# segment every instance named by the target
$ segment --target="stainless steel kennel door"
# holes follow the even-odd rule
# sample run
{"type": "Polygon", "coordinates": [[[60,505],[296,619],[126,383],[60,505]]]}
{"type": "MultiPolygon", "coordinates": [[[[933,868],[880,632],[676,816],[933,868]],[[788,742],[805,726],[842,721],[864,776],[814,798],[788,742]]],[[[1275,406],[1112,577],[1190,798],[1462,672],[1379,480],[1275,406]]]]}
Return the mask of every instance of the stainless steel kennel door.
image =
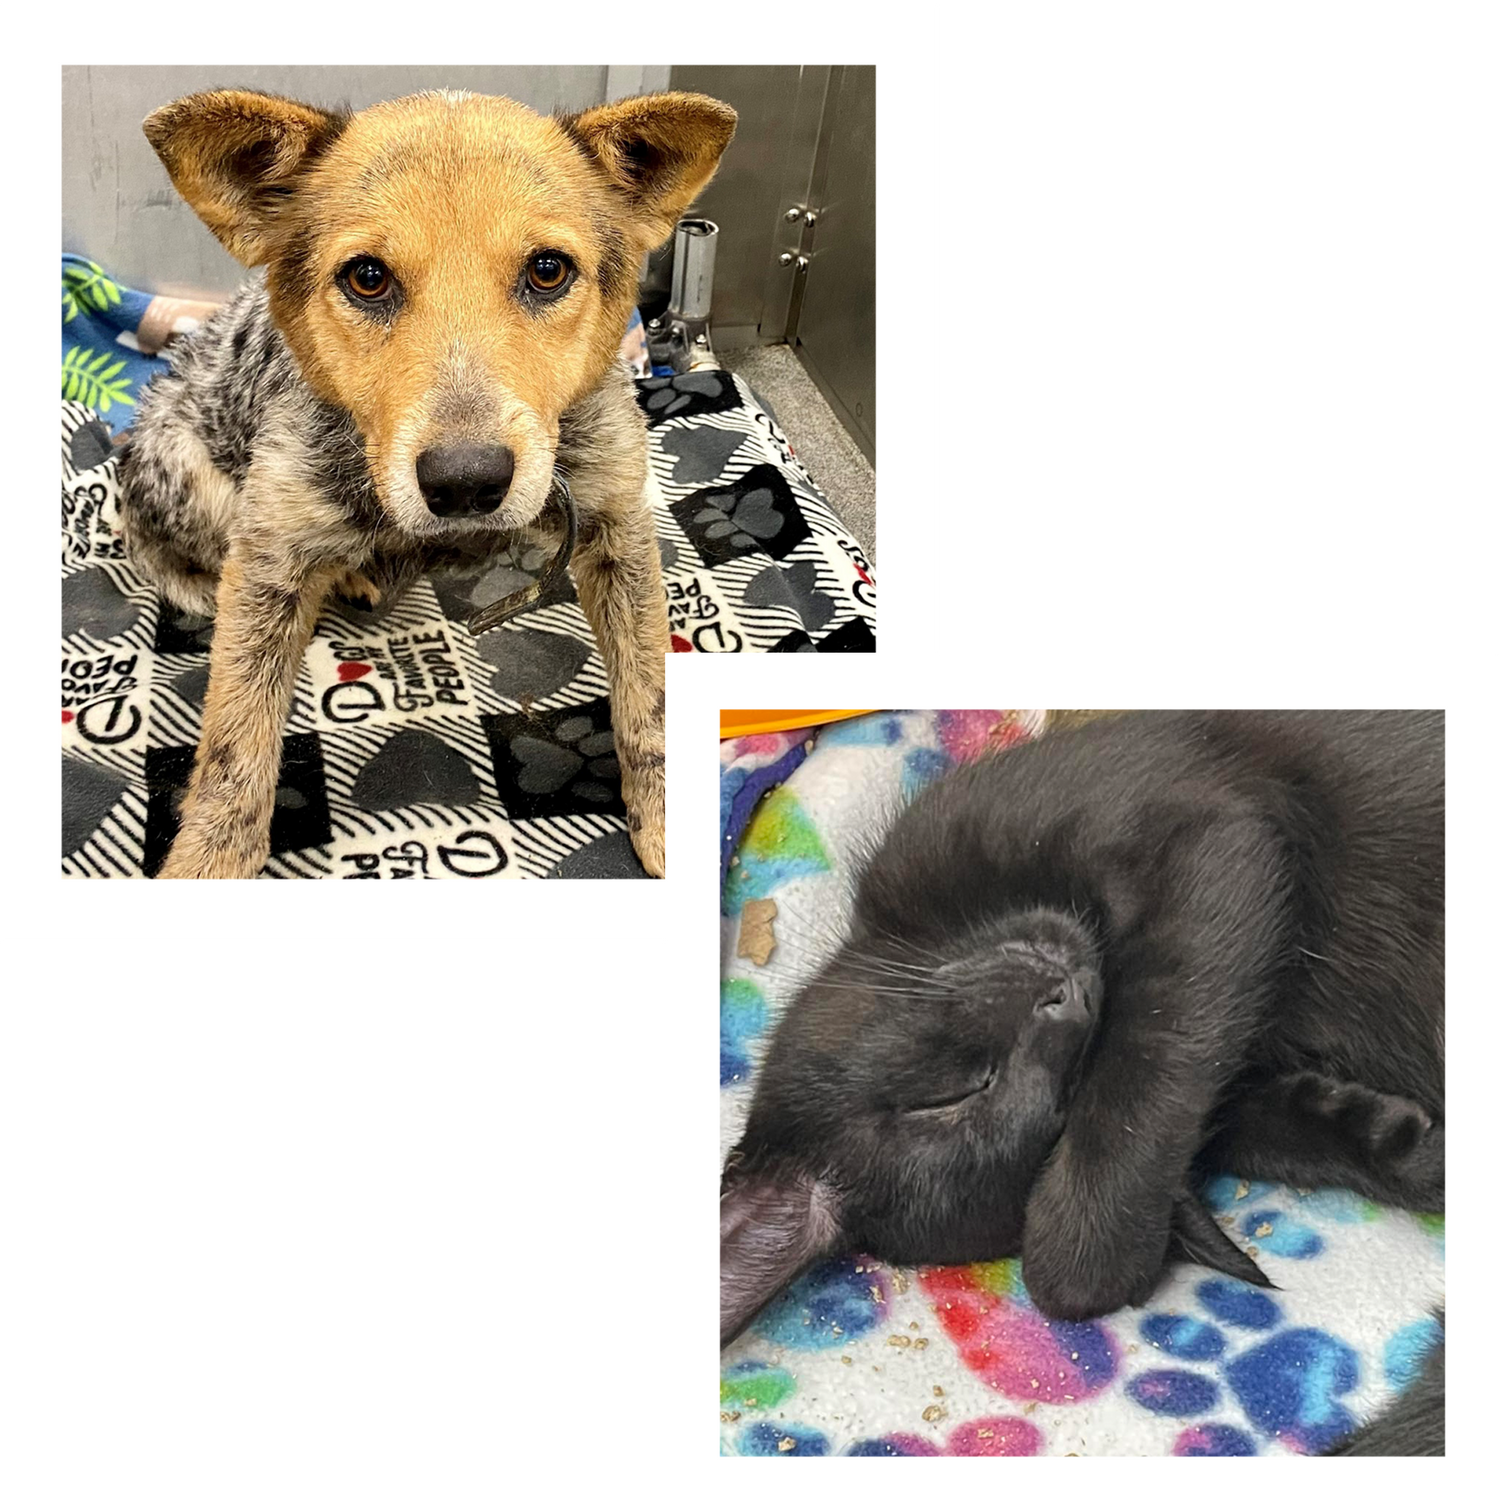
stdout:
{"type": "Polygon", "coordinates": [[[875,69],[871,67],[673,66],[670,86],[722,97],[740,113],[736,137],[714,182],[701,194],[697,211],[720,224],[713,311],[714,346],[722,351],[751,344],[789,343],[854,440],[873,463],[875,456],[875,69]]]}
{"type": "Polygon", "coordinates": [[[875,69],[871,67],[833,67],[830,76],[810,194],[815,213],[809,262],[803,273],[805,284],[790,338],[805,367],[872,464],[875,456],[875,276],[876,172],[875,69]]]}

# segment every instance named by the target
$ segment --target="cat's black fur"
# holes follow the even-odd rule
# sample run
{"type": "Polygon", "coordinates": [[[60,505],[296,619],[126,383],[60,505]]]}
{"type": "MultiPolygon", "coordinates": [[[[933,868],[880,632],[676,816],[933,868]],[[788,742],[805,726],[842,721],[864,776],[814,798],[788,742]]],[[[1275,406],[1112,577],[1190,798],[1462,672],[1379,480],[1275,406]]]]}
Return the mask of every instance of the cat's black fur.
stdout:
{"type": "Polygon", "coordinates": [[[957,1262],[1022,1253],[1027,1292],[1047,1315],[1088,1319],[1149,1296],[1171,1252],[1238,1271],[1192,1192],[1202,1171],[1227,1169],[1311,1186],[1340,1184],[1394,1205],[1437,1211],[1443,1204],[1443,721],[1441,713],[1140,713],[1096,722],[967,766],[930,787],[901,815],[860,878],[848,941],[786,1012],[763,1065],[746,1133],[726,1168],[722,1194],[722,1331],[730,1335],[809,1261],[845,1247],[908,1263],[957,1262]]]}
{"type": "Polygon", "coordinates": [[[960,935],[919,942],[899,934],[853,938],[790,1007],[775,1033],[760,1079],[749,1129],[726,1172],[722,1232],[724,1318],[731,1329],[743,1324],[794,1269],[828,1250],[833,1237],[902,1264],[939,1258],[961,1261],[1018,1251],[1027,1192],[1058,1136],[1099,1015],[1102,975],[1095,940],[1072,915],[1026,910],[991,915],[960,935]]]}

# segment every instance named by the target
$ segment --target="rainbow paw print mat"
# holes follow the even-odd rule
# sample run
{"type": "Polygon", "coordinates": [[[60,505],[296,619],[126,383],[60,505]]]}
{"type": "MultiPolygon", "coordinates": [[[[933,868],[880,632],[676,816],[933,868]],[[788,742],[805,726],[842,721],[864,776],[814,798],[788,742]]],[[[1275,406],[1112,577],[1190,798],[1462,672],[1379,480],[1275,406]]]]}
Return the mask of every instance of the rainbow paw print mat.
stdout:
{"type": "MultiPolygon", "coordinates": [[[[1372,1205],[1344,1191],[1303,1192],[1281,1185],[1225,1178],[1213,1185],[1210,1204],[1225,1226],[1254,1246],[1279,1291],[1266,1292],[1197,1268],[1177,1267],[1149,1305],[1081,1325],[1047,1321],[1030,1304],[1017,1260],[950,1268],[897,1267],[854,1255],[818,1266],[786,1291],[722,1357],[720,1452],[735,1456],[1299,1455],[1321,1453],[1382,1409],[1412,1376],[1437,1329],[1429,1312],[1443,1296],[1443,1223],[1372,1205]]],[[[846,929],[852,849],[905,797],[949,766],[1044,732],[1044,710],[878,713],[815,731],[746,737],[721,744],[722,925],[721,1048],[721,1151],[725,1155],[740,1135],[763,1049],[780,1010],[846,929]]]]}

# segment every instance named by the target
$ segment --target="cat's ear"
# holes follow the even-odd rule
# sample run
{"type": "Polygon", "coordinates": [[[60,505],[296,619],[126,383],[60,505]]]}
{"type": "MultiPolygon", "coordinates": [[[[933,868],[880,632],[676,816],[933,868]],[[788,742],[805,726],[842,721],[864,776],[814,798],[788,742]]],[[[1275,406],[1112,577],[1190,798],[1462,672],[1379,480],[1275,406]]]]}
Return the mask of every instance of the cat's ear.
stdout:
{"type": "Polygon", "coordinates": [[[721,1191],[721,1347],[735,1337],[777,1293],[807,1267],[836,1250],[842,1234],[836,1190],[813,1175],[800,1171],[748,1170],[733,1161],[726,1170],[721,1191]]]}
{"type": "Polygon", "coordinates": [[[1183,1198],[1175,1205],[1172,1220],[1172,1234],[1169,1253],[1172,1259],[1201,1265],[1258,1286],[1275,1289],[1274,1285],[1254,1259],[1232,1243],[1205,1207],[1195,1198],[1183,1198]]]}

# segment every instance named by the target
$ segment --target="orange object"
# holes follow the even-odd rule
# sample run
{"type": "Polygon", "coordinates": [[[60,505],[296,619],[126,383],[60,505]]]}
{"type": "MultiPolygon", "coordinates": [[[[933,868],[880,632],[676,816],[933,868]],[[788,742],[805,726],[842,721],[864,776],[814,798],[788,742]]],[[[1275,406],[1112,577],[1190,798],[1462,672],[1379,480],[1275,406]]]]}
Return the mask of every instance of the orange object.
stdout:
{"type": "Polygon", "coordinates": [[[721,739],[744,735],[780,732],[810,727],[876,711],[872,710],[786,710],[765,709],[761,710],[721,710],[721,739]]]}

